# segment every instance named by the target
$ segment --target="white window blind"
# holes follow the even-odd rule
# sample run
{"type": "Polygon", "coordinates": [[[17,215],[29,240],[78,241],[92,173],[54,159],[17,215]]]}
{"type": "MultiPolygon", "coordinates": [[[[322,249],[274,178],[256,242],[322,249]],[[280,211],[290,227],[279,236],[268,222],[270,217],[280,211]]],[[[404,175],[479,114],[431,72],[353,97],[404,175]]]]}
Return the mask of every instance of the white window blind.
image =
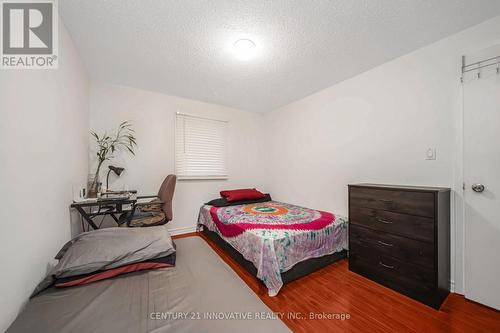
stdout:
{"type": "Polygon", "coordinates": [[[176,117],[175,160],[176,173],[179,179],[224,179],[228,177],[227,172],[226,139],[227,141],[227,122],[218,120],[209,119],[177,113],[176,117]]]}

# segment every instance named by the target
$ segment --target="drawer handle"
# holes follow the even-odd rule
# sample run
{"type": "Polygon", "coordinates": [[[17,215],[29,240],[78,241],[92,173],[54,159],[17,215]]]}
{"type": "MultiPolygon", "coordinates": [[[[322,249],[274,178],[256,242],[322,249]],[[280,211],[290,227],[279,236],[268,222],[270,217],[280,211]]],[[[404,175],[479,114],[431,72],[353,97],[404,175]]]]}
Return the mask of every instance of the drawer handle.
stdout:
{"type": "Polygon", "coordinates": [[[386,246],[391,247],[394,245],[390,243],[386,243],[382,241],[378,241],[379,244],[382,245],[386,246]]]}
{"type": "Polygon", "coordinates": [[[393,200],[381,199],[376,199],[380,202],[381,202],[385,205],[391,209],[395,209],[395,204],[393,200]]]}
{"type": "Polygon", "coordinates": [[[392,269],[396,268],[393,266],[384,264],[383,262],[379,261],[379,264],[384,267],[387,268],[392,269]]]}
{"type": "Polygon", "coordinates": [[[381,219],[383,218],[377,218],[377,221],[381,223],[388,224],[392,224],[393,222],[389,220],[381,219]]]}

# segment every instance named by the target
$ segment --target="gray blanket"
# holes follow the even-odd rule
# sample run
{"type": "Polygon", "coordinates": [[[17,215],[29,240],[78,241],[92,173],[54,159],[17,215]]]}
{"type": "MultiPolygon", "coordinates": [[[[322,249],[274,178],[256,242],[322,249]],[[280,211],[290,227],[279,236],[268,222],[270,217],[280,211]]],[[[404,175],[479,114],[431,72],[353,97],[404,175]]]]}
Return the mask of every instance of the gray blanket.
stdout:
{"type": "Polygon", "coordinates": [[[98,271],[111,269],[147,260],[166,256],[172,254],[175,250],[170,234],[165,226],[156,226],[147,228],[108,228],[82,233],[64,245],[55,258],[60,259],[58,263],[41,283],[35,288],[32,297],[52,285],[55,278],[63,278],[81,275],[98,271]]]}
{"type": "Polygon", "coordinates": [[[153,332],[289,332],[287,328],[221,258],[199,237],[192,237],[177,240],[177,258],[176,267],[135,273],[83,286],[61,289],[50,288],[31,300],[7,331],[8,333],[23,332],[54,333],[59,332],[83,333],[88,332],[128,332],[132,333],[153,332]]]}

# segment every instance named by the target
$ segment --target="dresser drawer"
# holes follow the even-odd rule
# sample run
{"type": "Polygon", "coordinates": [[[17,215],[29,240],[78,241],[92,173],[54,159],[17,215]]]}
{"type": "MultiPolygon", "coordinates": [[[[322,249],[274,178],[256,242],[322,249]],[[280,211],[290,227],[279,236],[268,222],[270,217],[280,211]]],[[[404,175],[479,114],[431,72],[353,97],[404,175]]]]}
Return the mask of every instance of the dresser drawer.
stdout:
{"type": "Polygon", "coordinates": [[[359,250],[368,250],[372,249],[384,255],[394,257],[405,262],[409,262],[426,267],[430,269],[434,269],[434,248],[433,244],[377,231],[355,225],[351,225],[349,229],[350,237],[350,249],[355,252],[359,250]]]}
{"type": "Polygon", "coordinates": [[[355,207],[351,207],[349,219],[351,224],[364,226],[373,229],[380,231],[392,233],[412,238],[429,242],[434,242],[434,220],[430,218],[408,215],[370,208],[355,207]]]}
{"type": "Polygon", "coordinates": [[[450,284],[450,188],[437,187],[373,184],[349,184],[349,269],[381,284],[437,309],[441,306],[449,292],[450,284]]]}
{"type": "Polygon", "coordinates": [[[435,212],[434,209],[435,204],[434,199],[434,194],[426,192],[418,192],[395,190],[391,190],[356,187],[350,187],[349,200],[351,206],[363,207],[396,212],[415,215],[419,216],[434,217],[435,212]]]}
{"type": "Polygon", "coordinates": [[[373,279],[380,283],[392,288],[395,288],[401,291],[407,291],[411,293],[418,292],[428,293],[434,291],[436,287],[435,271],[427,269],[407,263],[392,257],[386,256],[378,251],[371,250],[371,251],[360,250],[358,251],[350,251],[349,258],[349,269],[360,274],[373,279]]]}

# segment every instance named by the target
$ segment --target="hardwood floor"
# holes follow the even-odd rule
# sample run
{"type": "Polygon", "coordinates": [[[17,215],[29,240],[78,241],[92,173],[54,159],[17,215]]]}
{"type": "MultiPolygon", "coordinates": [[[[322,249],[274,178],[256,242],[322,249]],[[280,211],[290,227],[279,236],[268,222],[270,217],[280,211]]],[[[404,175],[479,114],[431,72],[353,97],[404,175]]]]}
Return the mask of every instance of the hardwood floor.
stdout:
{"type": "Polygon", "coordinates": [[[342,260],[285,286],[276,297],[269,297],[263,284],[244,270],[214,243],[201,234],[191,233],[173,238],[201,236],[235,271],[272,311],[284,314],[283,320],[288,327],[295,332],[500,332],[500,312],[467,300],[462,295],[450,294],[439,311],[433,309],[349,271],[347,265],[347,260],[342,260]],[[350,318],[345,320],[325,319],[309,319],[309,314],[348,314],[350,318]],[[291,318],[294,314],[298,317],[291,318]]]}

